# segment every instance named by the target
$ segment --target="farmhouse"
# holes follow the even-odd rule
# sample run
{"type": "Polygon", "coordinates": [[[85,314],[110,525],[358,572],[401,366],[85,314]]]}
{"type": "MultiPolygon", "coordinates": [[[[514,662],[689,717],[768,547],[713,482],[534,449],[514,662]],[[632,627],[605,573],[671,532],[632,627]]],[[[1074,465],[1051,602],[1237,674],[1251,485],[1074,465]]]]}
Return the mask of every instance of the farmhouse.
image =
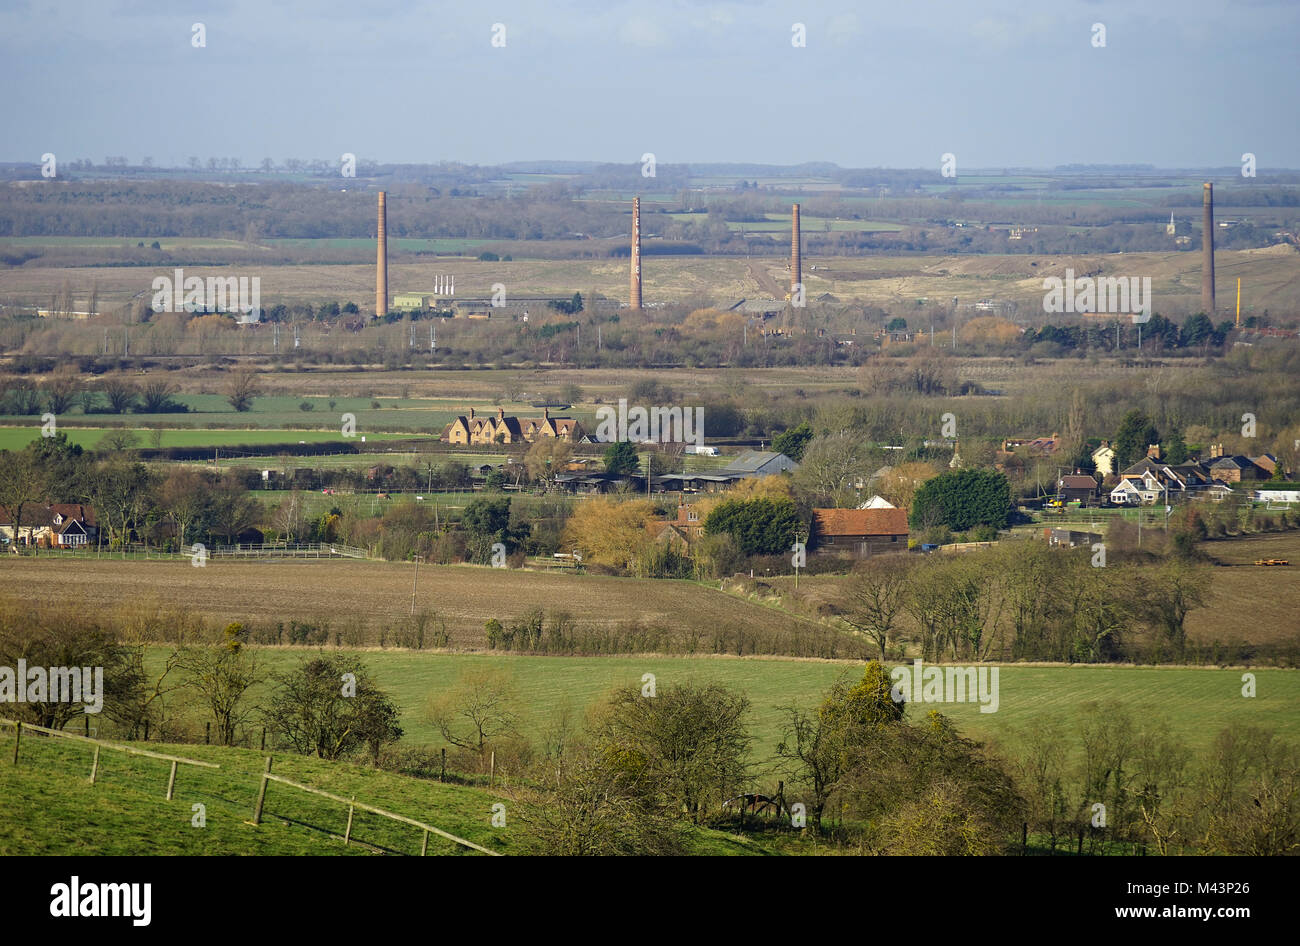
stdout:
{"type": "Polygon", "coordinates": [[[1124,505],[1140,505],[1189,497],[1218,485],[1223,485],[1224,481],[1215,476],[1202,464],[1189,463],[1174,465],[1163,463],[1153,455],[1144,458],[1121,473],[1119,483],[1111,490],[1110,497],[1113,503],[1124,505]]]}
{"type": "Polygon", "coordinates": [[[1058,496],[1065,502],[1078,502],[1086,504],[1092,501],[1097,495],[1098,489],[1096,480],[1092,476],[1080,474],[1066,474],[1058,479],[1057,488],[1058,496]]]}
{"type": "Polygon", "coordinates": [[[883,552],[906,551],[909,534],[906,511],[901,509],[813,509],[813,533],[814,551],[821,553],[862,558],[883,552]]]}
{"type": "Polygon", "coordinates": [[[1272,474],[1249,457],[1241,455],[1221,456],[1202,464],[1214,479],[1227,483],[1235,483],[1268,480],[1272,474]]]}
{"type": "Polygon", "coordinates": [[[36,504],[25,505],[22,509],[22,523],[15,528],[13,512],[0,506],[0,536],[6,544],[30,545],[64,548],[85,546],[94,540],[97,530],[93,507],[77,503],[58,503],[47,506],[36,504]]]}

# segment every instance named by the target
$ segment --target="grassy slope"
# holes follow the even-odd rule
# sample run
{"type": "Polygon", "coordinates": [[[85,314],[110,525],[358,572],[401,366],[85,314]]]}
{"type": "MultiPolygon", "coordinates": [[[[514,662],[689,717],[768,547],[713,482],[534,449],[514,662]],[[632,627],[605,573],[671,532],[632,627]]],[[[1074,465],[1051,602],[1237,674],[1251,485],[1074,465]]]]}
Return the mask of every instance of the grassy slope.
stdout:
{"type": "MultiPolygon", "coordinates": [[[[441,742],[423,715],[427,699],[453,684],[466,666],[503,666],[513,673],[521,698],[527,734],[537,738],[554,708],[567,701],[578,711],[615,685],[639,684],[644,673],[654,673],[660,686],[691,678],[717,680],[743,691],[752,702],[751,729],[755,737],[754,759],[770,760],[783,733],[782,705],[815,706],[824,690],[842,673],[861,674],[861,664],[843,662],[718,658],[568,658],[368,652],[363,657],[384,688],[390,690],[402,708],[402,722],[412,742],[441,742]]],[[[1135,717],[1163,716],[1191,747],[1205,748],[1220,729],[1233,721],[1273,728],[1293,740],[1300,740],[1300,673],[1276,670],[1256,671],[1259,695],[1252,700],[1241,697],[1241,671],[1094,667],[1009,667],[1000,670],[1000,707],[996,713],[980,713],[977,704],[944,704],[933,707],[952,717],[963,731],[977,738],[1005,737],[1014,729],[1052,718],[1071,726],[1081,704],[1094,700],[1106,706],[1127,706],[1135,717]]],[[[266,655],[271,665],[292,665],[298,656],[281,650],[266,655]]],[[[908,717],[919,720],[931,705],[910,708],[908,717]]]]}
{"type": "MultiPolygon", "coordinates": [[[[361,843],[344,847],[341,841],[347,822],[346,806],[270,782],[261,828],[250,825],[264,756],[257,751],[192,745],[150,745],[153,750],[220,764],[219,771],[180,766],[174,800],[165,801],[168,763],[102,750],[97,785],[87,782],[93,750],[86,745],[24,735],[19,766],[11,766],[12,728],[0,727],[0,796],[6,800],[0,819],[0,855],[34,854],[209,855],[304,855],[365,854],[377,849],[389,853],[419,855],[422,831],[365,812],[356,812],[352,836],[361,843]],[[196,802],[205,806],[206,826],[198,829],[190,824],[196,802]]],[[[523,852],[522,828],[511,817],[507,796],[480,789],[407,778],[363,766],[276,753],[273,770],[286,777],[428,823],[493,850],[508,854],[523,852]],[[492,804],[506,802],[506,827],[491,827],[492,804]]],[[[687,841],[693,853],[772,853],[773,842],[756,842],[719,831],[692,830],[687,841]]],[[[477,854],[433,834],[428,854],[477,854]]]]}
{"type": "MultiPolygon", "coordinates": [[[[567,703],[578,714],[614,686],[640,684],[644,673],[654,673],[659,687],[689,679],[718,681],[746,693],[752,703],[750,730],[755,739],[752,758],[761,765],[771,761],[784,730],[783,706],[815,707],[822,694],[841,674],[860,675],[861,663],[713,657],[550,657],[421,653],[402,651],[364,651],[360,656],[379,684],[398,702],[406,743],[441,745],[443,741],[426,716],[427,701],[454,685],[465,670],[485,667],[502,668],[512,675],[518,693],[522,732],[536,743],[557,709],[567,703]]],[[[932,707],[951,717],[965,734],[982,739],[1010,739],[1019,730],[1048,721],[1060,721],[1071,735],[1080,706],[1089,702],[1128,709],[1135,718],[1162,717],[1191,748],[1204,749],[1221,729],[1233,722],[1269,728],[1294,741],[1300,740],[1300,672],[1281,670],[1256,670],[1258,696],[1252,699],[1241,697],[1241,670],[1172,668],[1004,666],[1000,668],[998,712],[981,714],[976,703],[918,704],[908,710],[909,719],[920,720],[932,707]]],[[[314,652],[303,648],[263,648],[258,651],[262,669],[283,672],[314,652]]]]}

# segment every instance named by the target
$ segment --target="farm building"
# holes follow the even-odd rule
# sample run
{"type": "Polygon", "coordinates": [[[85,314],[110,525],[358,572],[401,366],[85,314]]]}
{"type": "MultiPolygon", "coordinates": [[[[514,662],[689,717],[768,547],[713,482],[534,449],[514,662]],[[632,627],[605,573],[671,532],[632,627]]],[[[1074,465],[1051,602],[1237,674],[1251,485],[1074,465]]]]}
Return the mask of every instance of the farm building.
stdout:
{"type": "Polygon", "coordinates": [[[392,307],[395,309],[422,309],[427,307],[429,297],[423,294],[411,293],[396,293],[393,298],[393,303],[392,307]]]}
{"type": "Polygon", "coordinates": [[[1096,543],[1103,542],[1103,536],[1095,533],[1059,528],[1050,528],[1043,531],[1050,546],[1059,547],[1074,548],[1084,546],[1090,546],[1096,543]]]}
{"type": "Polygon", "coordinates": [[[759,477],[797,470],[798,464],[782,453],[767,451],[746,451],[738,456],[718,473],[729,475],[733,474],[743,477],[759,477]]]}
{"type": "Polygon", "coordinates": [[[864,558],[883,552],[906,551],[909,532],[906,511],[901,509],[878,509],[813,509],[813,550],[820,553],[864,558]]]}

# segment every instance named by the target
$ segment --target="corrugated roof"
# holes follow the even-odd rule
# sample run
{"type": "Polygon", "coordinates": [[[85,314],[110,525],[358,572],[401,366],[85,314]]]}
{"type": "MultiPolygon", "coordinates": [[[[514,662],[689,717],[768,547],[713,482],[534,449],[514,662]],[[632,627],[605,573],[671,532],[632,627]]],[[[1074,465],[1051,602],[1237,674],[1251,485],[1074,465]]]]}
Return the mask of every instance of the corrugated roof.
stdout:
{"type": "Polygon", "coordinates": [[[724,467],[723,472],[733,471],[738,472],[755,472],[772,461],[783,456],[781,453],[768,451],[746,451],[724,467]]]}

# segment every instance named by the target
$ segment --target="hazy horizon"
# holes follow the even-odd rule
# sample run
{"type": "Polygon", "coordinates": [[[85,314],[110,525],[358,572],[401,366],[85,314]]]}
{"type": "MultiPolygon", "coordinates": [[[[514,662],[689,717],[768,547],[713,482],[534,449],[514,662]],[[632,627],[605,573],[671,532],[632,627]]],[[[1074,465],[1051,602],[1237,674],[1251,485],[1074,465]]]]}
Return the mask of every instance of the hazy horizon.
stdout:
{"type": "Polygon", "coordinates": [[[0,6],[0,79],[9,91],[0,161],[36,163],[49,151],[62,162],[123,154],[133,165],[149,155],[158,166],[184,166],[190,155],[239,157],[246,168],[291,157],[336,159],[345,152],[384,164],[559,162],[635,163],[648,151],[662,164],[799,164],[821,160],[849,168],[938,168],[943,153],[955,154],[958,169],[1049,169],[1067,165],[1151,165],[1158,169],[1232,169],[1253,152],[1261,174],[1300,164],[1300,95],[1291,66],[1300,38],[1300,5],[1284,0],[1246,0],[1224,10],[1206,0],[1153,2],[1140,9],[1109,0],[1030,4],[994,0],[979,7],[943,0],[867,12],[851,2],[630,3],[575,0],[542,10],[517,2],[436,7],[382,0],[363,5],[331,0],[266,7],[249,0],[202,0],[179,11],[155,0],[63,3],[17,0],[0,6]],[[806,25],[806,48],[791,46],[795,22],[806,25]],[[1093,47],[1094,23],[1105,24],[1106,46],[1093,47]],[[192,46],[194,23],[203,23],[206,47],[192,46]],[[492,46],[493,26],[505,25],[505,47],[492,46]]]}

